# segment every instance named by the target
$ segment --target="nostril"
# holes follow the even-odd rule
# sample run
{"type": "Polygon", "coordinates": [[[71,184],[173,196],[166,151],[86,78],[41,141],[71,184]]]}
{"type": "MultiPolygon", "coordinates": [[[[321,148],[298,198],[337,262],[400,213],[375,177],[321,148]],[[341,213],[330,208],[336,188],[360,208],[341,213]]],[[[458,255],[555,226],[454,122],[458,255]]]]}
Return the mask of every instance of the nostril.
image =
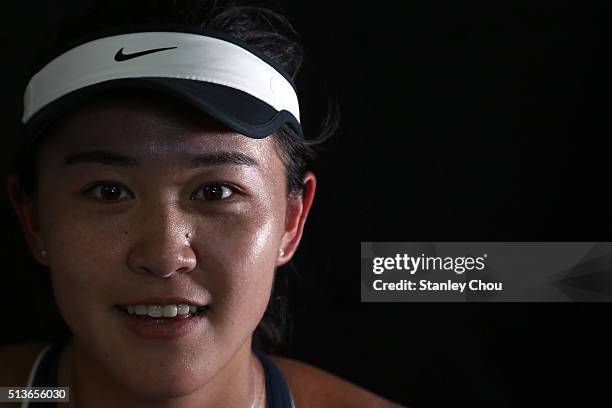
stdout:
{"type": "Polygon", "coordinates": [[[188,272],[193,268],[185,267],[181,267],[177,269],[176,272],[180,273],[183,272],[188,272]]]}
{"type": "MultiPolygon", "coordinates": [[[[156,242],[146,243],[142,243],[136,246],[131,250],[127,260],[128,267],[133,271],[140,274],[144,273],[153,274],[163,277],[168,277],[174,273],[179,272],[186,273],[195,269],[197,262],[195,253],[190,245],[183,240],[182,244],[173,240],[159,240],[156,242]]],[[[186,233],[179,235],[184,237],[186,233]]]]}
{"type": "Polygon", "coordinates": [[[152,273],[152,270],[145,266],[141,266],[140,269],[144,270],[145,272],[152,273]]]}

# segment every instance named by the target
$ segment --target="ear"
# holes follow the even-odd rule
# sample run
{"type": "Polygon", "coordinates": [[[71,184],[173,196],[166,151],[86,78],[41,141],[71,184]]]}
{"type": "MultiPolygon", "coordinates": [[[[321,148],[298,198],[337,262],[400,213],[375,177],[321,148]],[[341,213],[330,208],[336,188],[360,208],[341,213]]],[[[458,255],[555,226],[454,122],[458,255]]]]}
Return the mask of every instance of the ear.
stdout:
{"type": "Polygon", "coordinates": [[[316,176],[309,171],[304,174],[304,189],[301,195],[289,196],[286,215],[285,231],[282,238],[280,248],[284,251],[283,255],[278,254],[277,262],[277,266],[283,265],[291,259],[297,248],[301,239],[304,225],[313,202],[316,188],[316,176]]]}
{"type": "Polygon", "coordinates": [[[36,200],[32,197],[26,197],[21,190],[21,185],[18,176],[13,174],[7,178],[6,183],[7,189],[11,204],[18,217],[20,223],[27,243],[34,257],[42,264],[47,265],[46,257],[40,253],[44,248],[44,243],[41,237],[36,206],[36,200]]]}

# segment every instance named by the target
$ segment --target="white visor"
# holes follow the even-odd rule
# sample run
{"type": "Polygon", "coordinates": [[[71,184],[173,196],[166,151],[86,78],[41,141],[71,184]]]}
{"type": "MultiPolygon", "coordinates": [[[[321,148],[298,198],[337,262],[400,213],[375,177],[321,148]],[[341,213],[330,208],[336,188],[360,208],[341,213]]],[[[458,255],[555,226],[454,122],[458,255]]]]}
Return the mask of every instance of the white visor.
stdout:
{"type": "Polygon", "coordinates": [[[52,120],[65,113],[67,108],[101,91],[122,87],[127,87],[155,89],[177,97],[195,106],[235,130],[252,138],[263,138],[277,130],[283,124],[288,123],[302,136],[298,99],[294,85],[287,75],[235,41],[230,41],[206,34],[182,32],[148,31],[115,35],[93,40],[77,46],[63,53],[48,63],[30,79],[25,92],[22,122],[29,128],[29,133],[35,133],[52,120]]]}

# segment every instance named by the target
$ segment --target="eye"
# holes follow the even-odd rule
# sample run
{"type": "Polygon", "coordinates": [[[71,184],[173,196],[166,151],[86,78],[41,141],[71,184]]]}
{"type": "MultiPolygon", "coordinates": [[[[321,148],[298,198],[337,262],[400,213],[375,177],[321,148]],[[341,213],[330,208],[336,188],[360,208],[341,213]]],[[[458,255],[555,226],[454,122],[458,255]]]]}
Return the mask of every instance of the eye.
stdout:
{"type": "Polygon", "coordinates": [[[211,201],[215,201],[224,200],[228,198],[234,194],[234,188],[228,185],[220,183],[213,183],[202,186],[191,198],[192,201],[198,198],[197,196],[200,195],[206,200],[211,201]]]}
{"type": "Polygon", "coordinates": [[[91,195],[104,201],[119,201],[131,198],[131,195],[121,193],[127,193],[127,190],[118,184],[106,182],[100,182],[85,191],[86,194],[91,195]]]}

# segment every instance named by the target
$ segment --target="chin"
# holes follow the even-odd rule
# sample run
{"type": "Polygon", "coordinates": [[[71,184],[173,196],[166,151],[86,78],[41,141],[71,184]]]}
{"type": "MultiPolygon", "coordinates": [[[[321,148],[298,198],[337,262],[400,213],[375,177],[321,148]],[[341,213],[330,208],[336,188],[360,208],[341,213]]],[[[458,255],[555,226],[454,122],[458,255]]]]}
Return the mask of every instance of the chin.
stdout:
{"type": "Polygon", "coordinates": [[[121,373],[123,382],[128,381],[124,385],[136,394],[141,395],[143,399],[153,400],[151,401],[169,399],[184,396],[193,393],[198,389],[206,382],[206,378],[196,378],[188,373],[187,368],[174,373],[161,372],[149,373],[145,375],[141,373],[131,373],[130,378],[125,378],[125,373],[121,373]]]}
{"type": "Polygon", "coordinates": [[[104,347],[102,354],[104,360],[102,364],[106,367],[107,372],[127,391],[145,399],[160,400],[187,395],[197,390],[213,378],[215,373],[215,361],[209,361],[203,353],[196,354],[186,351],[182,348],[173,349],[165,347],[160,349],[155,349],[127,346],[119,340],[98,346],[104,347]]]}

